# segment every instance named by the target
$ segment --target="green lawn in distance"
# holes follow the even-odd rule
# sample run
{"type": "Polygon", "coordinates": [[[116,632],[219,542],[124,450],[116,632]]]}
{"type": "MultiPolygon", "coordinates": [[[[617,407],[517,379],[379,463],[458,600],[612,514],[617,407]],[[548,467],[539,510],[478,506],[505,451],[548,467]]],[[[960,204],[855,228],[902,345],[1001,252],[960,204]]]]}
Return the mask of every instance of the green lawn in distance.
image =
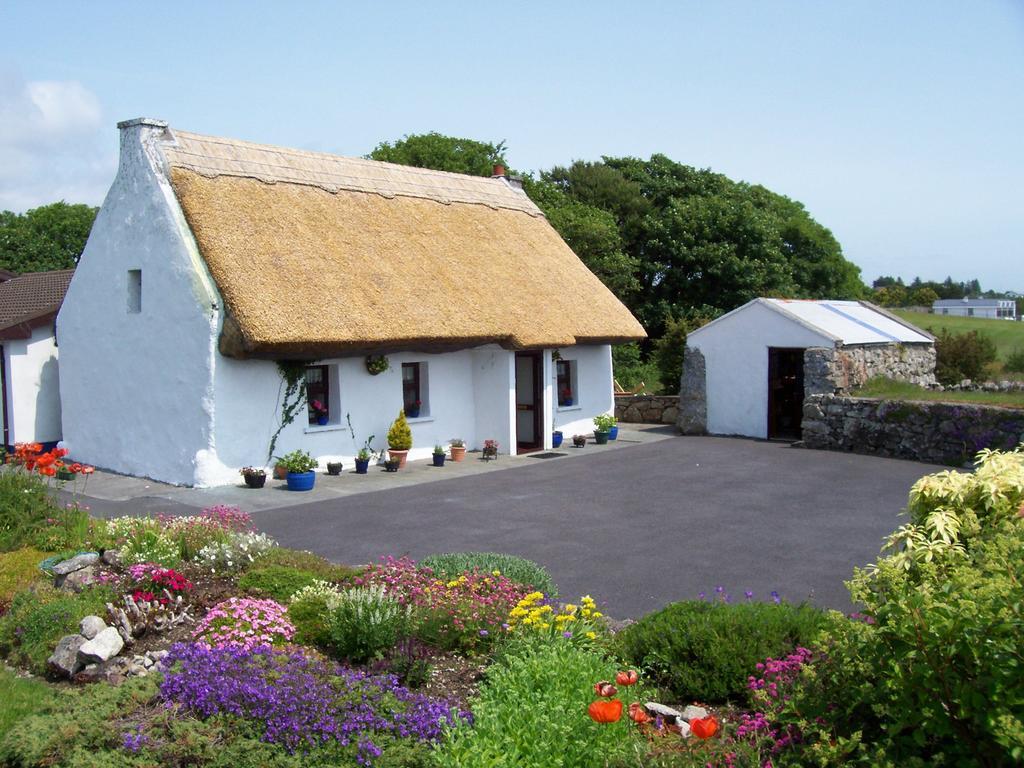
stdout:
{"type": "Polygon", "coordinates": [[[963,392],[937,391],[926,389],[910,383],[883,378],[873,378],[862,387],[850,393],[856,397],[909,401],[965,402],[981,405],[990,405],[1014,408],[1024,408],[1024,392],[977,392],[973,391],[963,392]]]}
{"type": "Polygon", "coordinates": [[[890,309],[894,314],[918,327],[935,333],[942,328],[956,334],[977,331],[991,338],[997,346],[998,361],[992,368],[992,378],[1023,379],[1024,375],[1003,372],[1002,362],[1016,349],[1024,350],[1024,322],[996,319],[944,316],[897,309],[890,309]]]}

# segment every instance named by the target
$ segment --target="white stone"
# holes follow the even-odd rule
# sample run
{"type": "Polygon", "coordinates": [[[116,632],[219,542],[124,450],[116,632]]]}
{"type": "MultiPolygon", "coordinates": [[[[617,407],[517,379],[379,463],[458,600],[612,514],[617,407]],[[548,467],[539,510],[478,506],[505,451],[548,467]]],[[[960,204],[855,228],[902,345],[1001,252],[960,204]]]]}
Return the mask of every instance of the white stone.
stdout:
{"type": "Polygon", "coordinates": [[[694,705],[689,705],[682,711],[682,719],[688,722],[694,719],[701,719],[707,717],[708,713],[705,708],[694,705]]]}
{"type": "Polygon", "coordinates": [[[52,568],[53,572],[56,576],[65,576],[73,572],[94,564],[100,559],[98,553],[83,553],[61,562],[52,568]]]}
{"type": "Polygon", "coordinates": [[[118,654],[124,646],[124,642],[117,630],[112,627],[107,627],[92,639],[87,641],[79,648],[78,659],[84,664],[99,662],[104,662],[118,654]]]}
{"type": "Polygon", "coordinates": [[[53,653],[48,660],[48,665],[52,670],[65,677],[71,677],[83,667],[78,657],[78,651],[86,641],[81,635],[66,635],[59,641],[53,653]]]}
{"type": "Polygon", "coordinates": [[[644,704],[648,711],[649,711],[655,715],[659,715],[665,718],[673,718],[677,720],[682,717],[682,713],[675,709],[666,705],[651,701],[644,704]]]}
{"type": "Polygon", "coordinates": [[[102,631],[107,628],[106,622],[101,618],[93,614],[82,619],[79,625],[81,635],[87,640],[92,640],[102,631]]]}

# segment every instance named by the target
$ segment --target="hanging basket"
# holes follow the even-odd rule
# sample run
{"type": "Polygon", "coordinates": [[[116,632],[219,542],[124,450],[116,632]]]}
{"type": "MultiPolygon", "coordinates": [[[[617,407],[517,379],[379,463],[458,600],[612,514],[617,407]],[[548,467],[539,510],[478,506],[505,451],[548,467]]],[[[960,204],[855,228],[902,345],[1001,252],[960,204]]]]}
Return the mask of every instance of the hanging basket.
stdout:
{"type": "Polygon", "coordinates": [[[390,365],[387,357],[383,355],[368,355],[365,359],[366,368],[369,374],[373,375],[377,375],[384,372],[389,369],[390,365]]]}

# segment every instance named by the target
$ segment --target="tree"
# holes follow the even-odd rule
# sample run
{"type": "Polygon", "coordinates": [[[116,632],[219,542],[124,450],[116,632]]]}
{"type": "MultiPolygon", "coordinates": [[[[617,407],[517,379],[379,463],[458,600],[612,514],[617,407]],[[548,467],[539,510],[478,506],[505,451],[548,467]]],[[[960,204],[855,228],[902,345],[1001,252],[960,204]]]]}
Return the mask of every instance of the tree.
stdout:
{"type": "Polygon", "coordinates": [[[478,176],[491,176],[495,164],[507,165],[504,156],[506,149],[504,140],[495,144],[447,136],[434,132],[423,134],[408,135],[393,143],[382,142],[368,155],[371,159],[399,164],[478,176]]]}
{"type": "Polygon", "coordinates": [[[0,268],[19,273],[65,269],[74,267],[82,253],[98,209],[82,204],[70,205],[62,201],[30,210],[22,215],[8,211],[0,212],[0,268]]]}
{"type": "Polygon", "coordinates": [[[940,298],[937,293],[933,288],[924,285],[912,291],[909,296],[908,303],[913,306],[921,306],[931,308],[934,302],[940,298]]]}

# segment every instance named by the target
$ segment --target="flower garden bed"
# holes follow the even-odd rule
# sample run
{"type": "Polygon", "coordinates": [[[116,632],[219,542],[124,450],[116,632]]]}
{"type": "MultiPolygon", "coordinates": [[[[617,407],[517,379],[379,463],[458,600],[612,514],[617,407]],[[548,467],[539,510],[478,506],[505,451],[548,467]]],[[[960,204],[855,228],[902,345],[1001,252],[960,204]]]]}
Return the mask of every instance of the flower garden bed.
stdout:
{"type": "Polygon", "coordinates": [[[436,556],[422,563],[389,557],[356,569],[283,548],[253,529],[247,513],[219,505],[193,517],[95,520],[76,507],[59,509],[48,494],[50,459],[39,463],[26,448],[0,476],[0,653],[9,667],[0,670],[0,690],[12,691],[11,708],[0,721],[0,764],[25,767],[94,764],[136,766],[540,766],[711,766],[1009,764],[1024,757],[1024,683],[1019,672],[1024,538],[1024,454],[984,453],[974,474],[949,472],[924,477],[910,492],[910,522],[890,537],[888,553],[874,566],[855,572],[850,590],[863,609],[850,617],[746,594],[734,601],[721,586],[706,597],[670,605],[616,631],[591,597],[560,601],[549,575],[534,563],[490,552],[436,556]]]}

